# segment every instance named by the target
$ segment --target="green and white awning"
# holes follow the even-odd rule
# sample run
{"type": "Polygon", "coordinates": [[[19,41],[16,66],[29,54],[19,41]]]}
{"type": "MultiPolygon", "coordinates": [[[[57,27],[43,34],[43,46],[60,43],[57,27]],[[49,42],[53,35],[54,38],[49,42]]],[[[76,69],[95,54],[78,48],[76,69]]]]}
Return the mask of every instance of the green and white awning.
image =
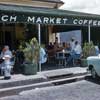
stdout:
{"type": "Polygon", "coordinates": [[[100,15],[90,14],[77,12],[71,11],[61,10],[57,9],[41,8],[37,8],[26,6],[10,5],[8,5],[0,4],[0,22],[3,23],[1,22],[17,23],[27,23],[38,24],[36,23],[43,24],[64,25],[71,25],[86,26],[90,25],[91,26],[100,26],[100,15]]]}

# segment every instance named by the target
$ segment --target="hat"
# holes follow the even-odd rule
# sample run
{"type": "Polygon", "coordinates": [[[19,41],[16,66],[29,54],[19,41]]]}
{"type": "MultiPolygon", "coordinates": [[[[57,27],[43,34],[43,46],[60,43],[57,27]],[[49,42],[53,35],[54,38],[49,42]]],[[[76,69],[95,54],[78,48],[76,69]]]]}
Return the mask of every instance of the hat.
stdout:
{"type": "Polygon", "coordinates": [[[10,58],[12,57],[9,55],[4,55],[3,59],[10,58]]]}

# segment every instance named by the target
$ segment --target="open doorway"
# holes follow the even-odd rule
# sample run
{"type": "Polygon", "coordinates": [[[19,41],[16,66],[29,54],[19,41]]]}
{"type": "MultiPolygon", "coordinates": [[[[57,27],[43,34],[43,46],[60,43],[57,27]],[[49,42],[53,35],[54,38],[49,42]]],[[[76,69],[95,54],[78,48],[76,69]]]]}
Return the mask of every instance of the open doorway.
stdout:
{"type": "Polygon", "coordinates": [[[10,45],[8,46],[12,47],[12,43],[13,43],[12,39],[12,35],[11,32],[7,31],[4,33],[4,44],[6,45],[10,45]]]}
{"type": "Polygon", "coordinates": [[[16,35],[15,37],[15,24],[8,23],[10,24],[6,23],[8,24],[4,23],[6,24],[2,23],[0,25],[0,45],[1,49],[4,45],[9,45],[12,50],[15,46],[14,43],[16,35]]]}

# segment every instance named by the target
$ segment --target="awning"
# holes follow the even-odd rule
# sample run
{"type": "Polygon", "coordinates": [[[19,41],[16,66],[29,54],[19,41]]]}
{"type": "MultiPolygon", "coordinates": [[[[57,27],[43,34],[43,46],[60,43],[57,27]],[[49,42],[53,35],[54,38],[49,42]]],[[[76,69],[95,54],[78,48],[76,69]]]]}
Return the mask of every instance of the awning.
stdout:
{"type": "Polygon", "coordinates": [[[100,26],[100,15],[90,14],[77,12],[64,10],[55,9],[43,8],[36,8],[29,6],[22,6],[14,5],[0,4],[0,22],[4,22],[17,23],[29,23],[36,24],[38,23],[43,24],[47,24],[64,25],[72,25],[85,26],[89,25],[94,26],[100,26]]]}

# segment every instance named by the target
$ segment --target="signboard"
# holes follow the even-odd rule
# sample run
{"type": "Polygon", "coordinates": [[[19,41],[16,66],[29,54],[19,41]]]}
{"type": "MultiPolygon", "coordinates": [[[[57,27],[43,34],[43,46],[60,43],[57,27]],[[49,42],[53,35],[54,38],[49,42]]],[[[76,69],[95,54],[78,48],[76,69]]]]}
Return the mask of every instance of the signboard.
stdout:
{"type": "Polygon", "coordinates": [[[12,14],[1,14],[0,17],[0,22],[5,22],[16,23],[20,23],[20,22],[24,23],[28,23],[37,24],[37,23],[44,24],[50,24],[65,25],[72,25],[87,26],[87,25],[94,26],[100,26],[100,20],[90,19],[78,18],[68,17],[70,16],[66,17],[52,17],[48,16],[50,17],[46,16],[38,16],[26,15],[14,14],[10,15],[12,14]]]}

